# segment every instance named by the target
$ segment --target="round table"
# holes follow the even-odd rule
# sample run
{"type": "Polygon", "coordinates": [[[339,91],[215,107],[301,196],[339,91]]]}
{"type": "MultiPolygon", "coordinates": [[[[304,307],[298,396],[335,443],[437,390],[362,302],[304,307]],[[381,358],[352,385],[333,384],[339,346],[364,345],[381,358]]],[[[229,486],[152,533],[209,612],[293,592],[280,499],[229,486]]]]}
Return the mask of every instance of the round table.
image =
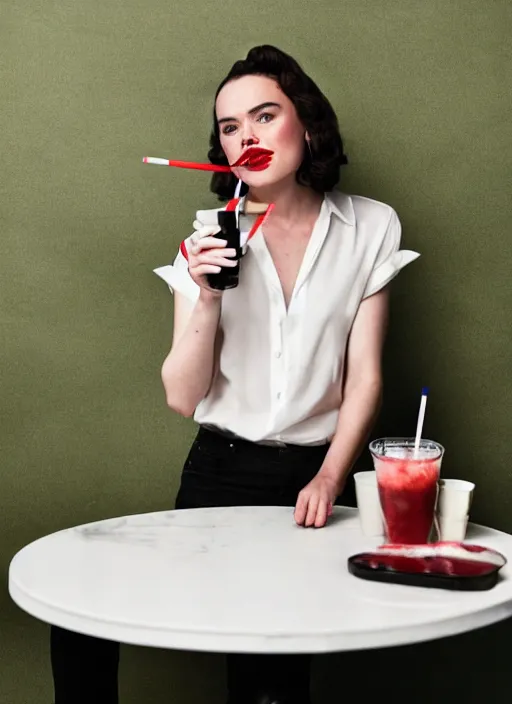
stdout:
{"type": "Polygon", "coordinates": [[[374,548],[379,541],[362,536],[356,509],[337,507],[327,527],[320,529],[305,529],[295,525],[291,507],[238,507],[160,512],[110,519],[57,532],[29,544],[14,556],[9,569],[9,590],[14,601],[24,610],[39,619],[66,629],[125,643],[166,648],[216,652],[275,653],[320,653],[399,645],[452,635],[497,622],[512,615],[512,536],[485,527],[470,525],[467,540],[501,550],[511,561],[501,570],[502,579],[488,592],[454,592],[372,582],[358,579],[347,572],[347,558],[354,553],[374,548]]]}

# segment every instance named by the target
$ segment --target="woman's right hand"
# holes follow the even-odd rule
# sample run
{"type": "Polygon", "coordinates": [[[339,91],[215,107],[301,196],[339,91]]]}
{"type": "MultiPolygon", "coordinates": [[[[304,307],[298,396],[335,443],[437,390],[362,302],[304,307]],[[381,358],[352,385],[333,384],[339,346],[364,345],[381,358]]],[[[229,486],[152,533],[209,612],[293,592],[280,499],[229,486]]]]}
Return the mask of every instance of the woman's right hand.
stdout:
{"type": "Polygon", "coordinates": [[[206,291],[218,297],[222,295],[223,291],[211,288],[208,283],[207,274],[215,274],[220,272],[222,267],[235,267],[237,263],[235,249],[226,249],[227,241],[214,236],[220,231],[220,227],[216,225],[205,225],[196,219],[193,225],[195,231],[189,240],[191,245],[188,249],[188,259],[189,273],[194,282],[201,288],[201,292],[206,291]]]}

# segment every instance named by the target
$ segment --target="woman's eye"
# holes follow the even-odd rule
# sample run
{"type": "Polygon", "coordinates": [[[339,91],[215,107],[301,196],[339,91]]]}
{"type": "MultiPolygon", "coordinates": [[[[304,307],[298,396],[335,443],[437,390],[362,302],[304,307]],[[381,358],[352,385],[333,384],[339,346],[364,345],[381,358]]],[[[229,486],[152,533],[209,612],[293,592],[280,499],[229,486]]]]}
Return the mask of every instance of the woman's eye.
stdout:
{"type": "Polygon", "coordinates": [[[222,133],[225,135],[227,135],[231,134],[236,130],[236,126],[234,125],[227,125],[222,129],[222,133]]]}
{"type": "Polygon", "coordinates": [[[258,121],[262,123],[267,123],[273,120],[274,119],[274,115],[270,113],[263,113],[258,117],[258,121]]]}

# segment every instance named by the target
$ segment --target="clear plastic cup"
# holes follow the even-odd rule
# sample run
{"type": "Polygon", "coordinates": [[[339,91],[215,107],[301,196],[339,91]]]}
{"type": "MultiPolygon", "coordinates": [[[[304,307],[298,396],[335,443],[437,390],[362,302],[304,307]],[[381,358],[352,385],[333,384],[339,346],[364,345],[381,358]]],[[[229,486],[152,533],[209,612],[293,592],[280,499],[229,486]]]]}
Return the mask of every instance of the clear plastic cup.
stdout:
{"type": "Polygon", "coordinates": [[[444,448],[438,443],[428,440],[421,440],[417,454],[414,448],[415,438],[383,438],[372,441],[369,447],[374,462],[387,543],[420,544],[427,543],[431,535],[438,491],[438,483],[444,448]]]}

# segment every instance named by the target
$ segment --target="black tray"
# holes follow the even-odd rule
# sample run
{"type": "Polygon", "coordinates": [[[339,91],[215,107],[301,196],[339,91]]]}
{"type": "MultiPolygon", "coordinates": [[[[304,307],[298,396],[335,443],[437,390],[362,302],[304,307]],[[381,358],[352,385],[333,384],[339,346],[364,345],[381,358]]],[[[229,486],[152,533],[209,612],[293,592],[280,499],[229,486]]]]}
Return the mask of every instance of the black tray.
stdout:
{"type": "Polygon", "coordinates": [[[495,550],[475,545],[452,542],[410,546],[400,545],[385,545],[373,552],[365,552],[351,556],[348,560],[348,569],[351,574],[362,579],[414,586],[467,591],[489,590],[497,584],[499,570],[507,563],[505,556],[495,550]]]}

